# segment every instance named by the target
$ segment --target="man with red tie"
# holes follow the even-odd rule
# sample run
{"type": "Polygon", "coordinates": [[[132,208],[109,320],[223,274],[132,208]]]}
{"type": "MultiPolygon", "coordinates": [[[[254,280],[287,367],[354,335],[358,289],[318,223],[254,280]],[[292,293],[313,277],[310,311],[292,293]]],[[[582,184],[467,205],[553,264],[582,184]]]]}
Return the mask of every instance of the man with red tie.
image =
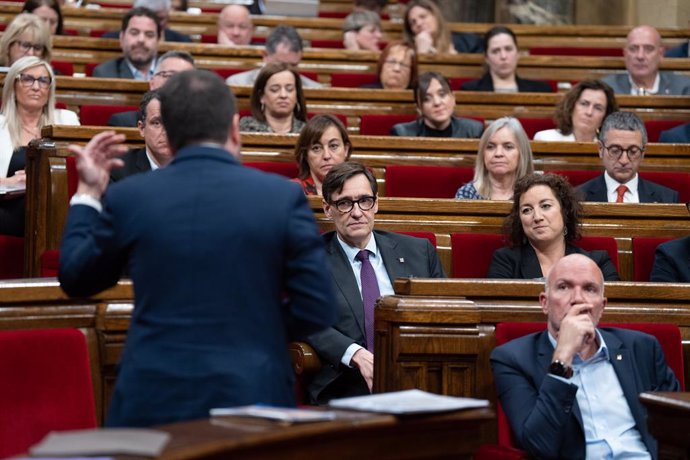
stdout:
{"type": "Polygon", "coordinates": [[[371,392],[373,381],[374,305],[378,297],[393,294],[393,281],[397,278],[412,277],[441,278],[445,275],[434,246],[427,240],[388,232],[374,230],[375,215],[378,210],[377,184],[374,175],[364,166],[354,162],[347,162],[331,168],[322,185],[324,213],[334,222],[335,231],[323,234],[336,297],[338,321],[334,326],[311,336],[307,340],[316,350],[324,364],[307,389],[312,403],[325,403],[334,398],[361,395],[371,392]]]}
{"type": "Polygon", "coordinates": [[[647,133],[643,122],[638,116],[630,112],[614,112],[605,119],[600,129],[599,136],[599,156],[602,160],[605,170],[603,174],[594,178],[578,187],[580,191],[584,201],[597,202],[640,203],[678,203],[679,197],[677,191],[671,189],[640,178],[638,172],[644,154],[647,141],[647,133]]]}

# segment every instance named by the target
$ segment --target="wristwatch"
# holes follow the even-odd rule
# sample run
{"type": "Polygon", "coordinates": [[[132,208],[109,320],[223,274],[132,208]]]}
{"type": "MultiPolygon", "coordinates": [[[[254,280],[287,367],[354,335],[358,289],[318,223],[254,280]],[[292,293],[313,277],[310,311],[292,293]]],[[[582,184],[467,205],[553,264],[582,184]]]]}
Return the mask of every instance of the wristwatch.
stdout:
{"type": "Polygon", "coordinates": [[[571,366],[568,366],[560,360],[554,360],[550,365],[548,371],[551,374],[568,379],[570,379],[573,375],[573,370],[571,366]]]}

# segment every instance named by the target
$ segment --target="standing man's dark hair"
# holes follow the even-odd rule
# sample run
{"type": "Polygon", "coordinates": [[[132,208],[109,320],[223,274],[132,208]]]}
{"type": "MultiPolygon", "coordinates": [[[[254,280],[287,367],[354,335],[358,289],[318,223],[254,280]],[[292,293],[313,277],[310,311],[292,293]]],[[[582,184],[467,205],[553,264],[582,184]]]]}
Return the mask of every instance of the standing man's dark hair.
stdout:
{"type": "Polygon", "coordinates": [[[122,32],[126,31],[130,21],[133,17],[138,16],[144,16],[149,18],[155,23],[157,32],[157,37],[160,38],[162,33],[160,20],[157,14],[153,11],[147,8],[143,7],[137,7],[129,10],[123,17],[121,27],[122,32]]]}
{"type": "Polygon", "coordinates": [[[225,144],[231,132],[234,117],[236,113],[236,105],[234,96],[229,88],[217,74],[204,70],[193,70],[175,74],[160,90],[160,95],[163,123],[166,130],[171,148],[176,151],[191,143],[210,142],[221,144],[225,144]]]}

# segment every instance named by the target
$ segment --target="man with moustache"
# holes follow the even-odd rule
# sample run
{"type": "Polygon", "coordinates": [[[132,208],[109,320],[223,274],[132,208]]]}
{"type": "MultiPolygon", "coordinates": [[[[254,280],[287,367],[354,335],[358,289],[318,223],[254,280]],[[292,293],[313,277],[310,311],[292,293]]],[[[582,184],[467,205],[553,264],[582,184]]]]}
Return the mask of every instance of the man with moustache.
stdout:
{"type": "Polygon", "coordinates": [[[150,81],[154,74],[159,42],[161,35],[161,26],[158,17],[155,12],[143,7],[137,7],[128,11],[123,18],[121,31],[119,35],[120,45],[124,56],[109,60],[97,66],[93,72],[93,77],[108,78],[118,78],[150,81]]]}
{"type": "Polygon", "coordinates": [[[572,254],[561,259],[551,270],[539,298],[542,309],[547,318],[547,330],[519,338],[494,349],[491,355],[491,364],[497,388],[497,395],[508,418],[515,442],[533,457],[578,459],[589,458],[657,458],[657,443],[647,430],[646,412],[638,398],[640,393],[647,391],[679,391],[680,385],[673,372],[666,363],[661,346],[655,337],[633,330],[597,327],[607,302],[602,273],[592,259],[580,254],[572,254]]]}

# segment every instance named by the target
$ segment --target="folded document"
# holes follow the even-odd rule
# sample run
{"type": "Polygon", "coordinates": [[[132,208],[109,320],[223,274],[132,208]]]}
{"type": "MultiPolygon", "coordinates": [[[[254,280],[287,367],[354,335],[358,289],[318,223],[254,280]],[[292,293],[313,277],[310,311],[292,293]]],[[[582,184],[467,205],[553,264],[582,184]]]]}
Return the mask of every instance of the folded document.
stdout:
{"type": "Polygon", "coordinates": [[[488,407],[490,401],[471,398],[444,396],[426,392],[421,390],[409,390],[361,396],[330,400],[329,406],[340,409],[345,409],[401,415],[406,414],[442,412],[488,407]]]}

